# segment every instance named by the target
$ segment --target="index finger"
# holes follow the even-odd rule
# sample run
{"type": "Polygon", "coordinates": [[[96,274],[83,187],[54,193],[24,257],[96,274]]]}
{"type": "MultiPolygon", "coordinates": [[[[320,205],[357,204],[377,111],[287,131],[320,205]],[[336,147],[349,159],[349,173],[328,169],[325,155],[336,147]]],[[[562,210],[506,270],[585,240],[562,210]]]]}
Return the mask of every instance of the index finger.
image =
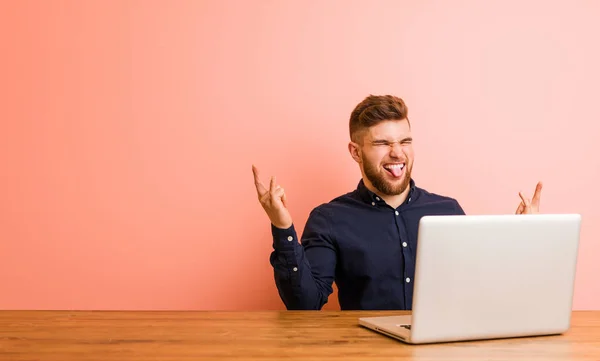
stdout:
{"type": "Polygon", "coordinates": [[[258,195],[261,196],[267,192],[267,190],[262,183],[259,178],[259,173],[257,168],[253,165],[252,166],[253,173],[254,177],[254,180],[258,195]]]}
{"type": "Polygon", "coordinates": [[[523,205],[524,205],[524,210],[529,212],[531,204],[529,200],[521,193],[523,192],[519,192],[519,196],[521,197],[523,205]]]}

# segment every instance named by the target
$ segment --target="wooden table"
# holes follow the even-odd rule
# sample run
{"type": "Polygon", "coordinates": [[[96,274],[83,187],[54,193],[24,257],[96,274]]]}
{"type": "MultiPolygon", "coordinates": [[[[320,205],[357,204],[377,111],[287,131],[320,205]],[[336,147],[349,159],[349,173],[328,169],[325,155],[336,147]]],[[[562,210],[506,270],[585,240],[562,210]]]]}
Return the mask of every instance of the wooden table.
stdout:
{"type": "Polygon", "coordinates": [[[108,311],[86,312],[62,311],[0,311],[0,361],[41,360],[67,361],[72,360],[218,360],[222,359],[251,360],[263,359],[274,360],[481,360],[600,360],[600,311],[574,311],[571,330],[564,335],[527,338],[411,346],[356,325],[359,316],[404,314],[402,312],[298,311],[276,312],[223,312],[201,311],[161,312],[129,311],[117,312],[108,311]]]}

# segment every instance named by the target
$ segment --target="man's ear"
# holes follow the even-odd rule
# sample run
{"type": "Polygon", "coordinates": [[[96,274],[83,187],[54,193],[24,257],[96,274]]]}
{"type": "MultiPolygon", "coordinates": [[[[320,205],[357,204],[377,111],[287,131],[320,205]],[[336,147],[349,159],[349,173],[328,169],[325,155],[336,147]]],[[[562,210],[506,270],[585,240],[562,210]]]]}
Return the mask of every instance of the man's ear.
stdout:
{"type": "Polygon", "coordinates": [[[351,141],[348,145],[348,149],[352,157],[356,162],[360,164],[362,162],[361,160],[359,148],[358,144],[351,141]]]}

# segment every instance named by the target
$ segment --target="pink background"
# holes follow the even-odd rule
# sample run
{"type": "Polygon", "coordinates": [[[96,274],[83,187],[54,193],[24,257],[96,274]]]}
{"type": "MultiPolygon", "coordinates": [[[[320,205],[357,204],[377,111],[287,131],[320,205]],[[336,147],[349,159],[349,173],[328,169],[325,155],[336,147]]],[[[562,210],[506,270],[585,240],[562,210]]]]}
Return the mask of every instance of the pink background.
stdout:
{"type": "MultiPolygon", "coordinates": [[[[574,308],[600,310],[599,253],[600,118],[598,114],[600,3],[589,1],[102,1],[5,1],[0,3],[0,115],[0,309],[282,309],[268,260],[272,247],[268,220],[256,198],[251,169],[253,163],[260,167],[265,183],[274,174],[285,188],[294,220],[300,233],[311,208],[355,187],[361,174],[347,151],[349,113],[367,94],[394,94],[404,98],[409,107],[415,140],[415,180],[420,187],[457,198],[468,214],[514,213],[520,189],[531,195],[538,180],[544,181],[542,212],[583,214],[583,224],[574,308]]],[[[337,309],[336,295],[325,308],[337,309]]]]}

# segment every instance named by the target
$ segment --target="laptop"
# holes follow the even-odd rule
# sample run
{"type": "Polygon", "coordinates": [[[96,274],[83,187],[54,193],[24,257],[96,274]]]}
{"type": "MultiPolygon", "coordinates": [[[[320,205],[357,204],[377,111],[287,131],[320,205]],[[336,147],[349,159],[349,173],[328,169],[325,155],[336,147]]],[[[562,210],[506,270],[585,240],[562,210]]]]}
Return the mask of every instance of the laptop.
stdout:
{"type": "Polygon", "coordinates": [[[580,214],[531,214],[527,215],[451,215],[422,217],[419,224],[412,312],[405,316],[380,316],[359,318],[359,325],[410,344],[432,343],[562,334],[570,328],[573,294],[579,243],[581,218],[580,214]]]}

